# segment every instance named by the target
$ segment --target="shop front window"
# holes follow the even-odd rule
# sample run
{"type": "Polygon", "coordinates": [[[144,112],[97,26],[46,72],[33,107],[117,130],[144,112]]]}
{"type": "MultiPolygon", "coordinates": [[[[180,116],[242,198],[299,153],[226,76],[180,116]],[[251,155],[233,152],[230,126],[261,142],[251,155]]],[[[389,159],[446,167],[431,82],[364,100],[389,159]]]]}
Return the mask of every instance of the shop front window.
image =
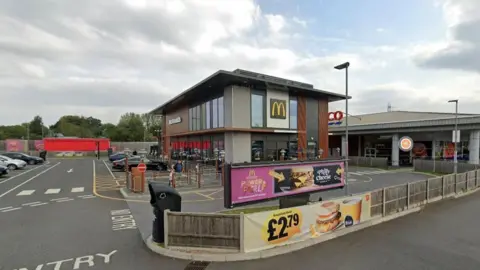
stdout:
{"type": "Polygon", "coordinates": [[[252,141],[252,146],[251,150],[252,158],[251,157],[252,162],[256,161],[260,161],[264,160],[264,142],[262,141],[252,141]]]}

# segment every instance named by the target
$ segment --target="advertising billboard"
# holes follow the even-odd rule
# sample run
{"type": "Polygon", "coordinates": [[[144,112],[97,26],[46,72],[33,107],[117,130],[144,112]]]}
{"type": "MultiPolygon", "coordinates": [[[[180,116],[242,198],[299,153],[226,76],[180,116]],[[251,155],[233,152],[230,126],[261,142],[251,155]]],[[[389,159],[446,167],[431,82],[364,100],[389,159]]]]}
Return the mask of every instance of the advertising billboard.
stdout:
{"type": "Polygon", "coordinates": [[[371,197],[370,193],[361,194],[303,206],[249,214],[244,215],[244,244],[245,252],[259,251],[277,246],[309,239],[319,237],[328,233],[354,226],[371,219],[371,197]]]}
{"type": "Polygon", "coordinates": [[[308,193],[335,188],[343,187],[345,185],[344,180],[344,161],[336,161],[334,162],[323,162],[291,164],[281,164],[250,167],[232,167],[229,181],[231,205],[248,203],[297,194],[308,193]]]}
{"type": "Polygon", "coordinates": [[[28,151],[27,142],[28,141],[16,139],[8,139],[6,140],[5,141],[5,148],[7,152],[24,152],[28,151]]]}

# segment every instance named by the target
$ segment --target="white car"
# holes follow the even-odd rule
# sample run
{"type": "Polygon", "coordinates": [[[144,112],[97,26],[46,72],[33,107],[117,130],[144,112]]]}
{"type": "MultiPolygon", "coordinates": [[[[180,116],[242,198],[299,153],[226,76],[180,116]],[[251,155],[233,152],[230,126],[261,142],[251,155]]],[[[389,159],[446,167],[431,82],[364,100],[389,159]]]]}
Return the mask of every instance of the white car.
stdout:
{"type": "Polygon", "coordinates": [[[27,163],[25,161],[17,159],[13,159],[9,157],[1,155],[0,156],[0,163],[2,163],[11,171],[18,169],[22,169],[26,167],[27,163]]]}

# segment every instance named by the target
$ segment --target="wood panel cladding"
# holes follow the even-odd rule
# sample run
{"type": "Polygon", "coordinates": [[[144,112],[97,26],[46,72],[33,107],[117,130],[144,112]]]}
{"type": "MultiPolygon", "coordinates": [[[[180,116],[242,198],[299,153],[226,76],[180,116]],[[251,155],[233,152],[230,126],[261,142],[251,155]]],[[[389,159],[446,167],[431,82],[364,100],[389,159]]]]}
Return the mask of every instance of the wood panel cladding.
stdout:
{"type": "Polygon", "coordinates": [[[305,159],[306,154],[305,156],[304,150],[305,151],[307,147],[306,124],[307,126],[306,117],[306,98],[304,97],[298,96],[297,99],[297,115],[298,143],[298,148],[302,150],[302,151],[302,152],[298,154],[298,158],[301,160],[305,159]]]}
{"type": "Polygon", "coordinates": [[[328,100],[326,99],[320,99],[322,100],[318,100],[318,116],[319,114],[318,130],[319,134],[318,135],[318,145],[319,149],[323,149],[322,159],[328,157],[329,149],[328,123],[328,111],[329,113],[328,104],[328,100]]]}
{"type": "Polygon", "coordinates": [[[165,131],[166,129],[166,136],[169,136],[181,133],[184,133],[189,131],[188,107],[184,107],[174,112],[167,113],[164,123],[166,124],[165,131]],[[177,119],[179,116],[181,121],[174,124],[169,124],[169,121],[173,119],[177,119]]]}

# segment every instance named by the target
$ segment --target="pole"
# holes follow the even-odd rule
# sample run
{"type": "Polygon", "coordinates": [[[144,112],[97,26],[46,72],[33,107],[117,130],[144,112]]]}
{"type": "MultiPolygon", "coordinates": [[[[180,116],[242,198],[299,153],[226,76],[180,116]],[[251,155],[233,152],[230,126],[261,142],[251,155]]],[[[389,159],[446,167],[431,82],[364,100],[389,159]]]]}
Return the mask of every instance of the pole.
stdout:
{"type": "Polygon", "coordinates": [[[457,174],[457,167],[458,163],[457,156],[457,141],[459,141],[459,138],[457,138],[458,134],[458,99],[455,103],[455,125],[454,148],[454,173],[457,174]]]}
{"type": "Polygon", "coordinates": [[[345,177],[344,175],[345,183],[345,192],[348,196],[348,165],[349,149],[349,145],[348,140],[349,142],[349,138],[348,127],[349,129],[348,122],[348,118],[349,113],[348,108],[348,65],[345,69],[346,80],[345,83],[345,92],[346,98],[345,113],[347,117],[345,117],[345,127],[346,125],[345,134],[346,140],[345,145],[346,149],[345,150],[345,171],[344,169],[345,177]]]}

